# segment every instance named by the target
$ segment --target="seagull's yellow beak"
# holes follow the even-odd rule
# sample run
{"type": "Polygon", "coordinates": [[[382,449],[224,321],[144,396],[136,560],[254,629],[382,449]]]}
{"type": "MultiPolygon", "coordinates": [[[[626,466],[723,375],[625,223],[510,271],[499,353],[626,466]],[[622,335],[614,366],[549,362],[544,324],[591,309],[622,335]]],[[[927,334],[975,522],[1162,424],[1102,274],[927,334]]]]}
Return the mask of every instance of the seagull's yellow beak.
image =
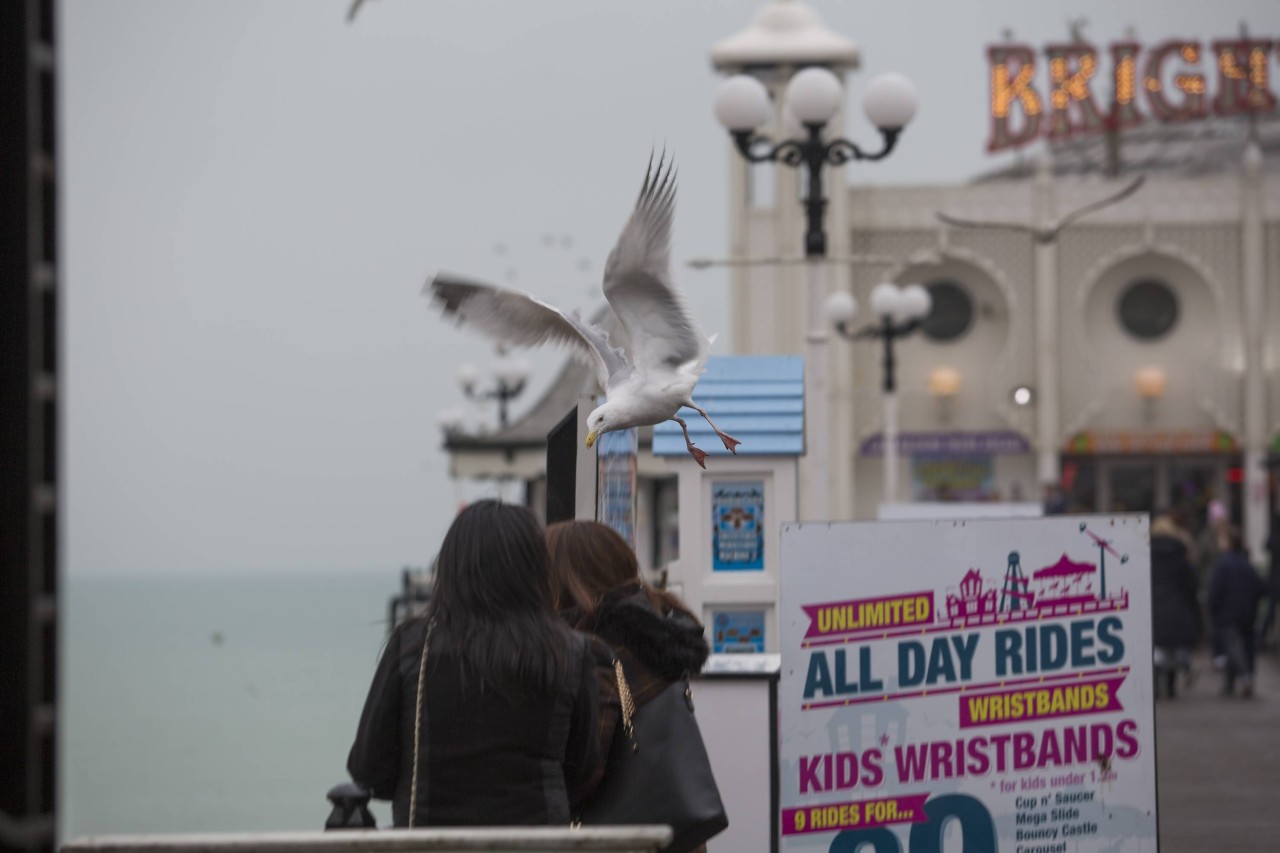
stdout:
{"type": "Polygon", "coordinates": [[[593,430],[586,436],[585,443],[588,448],[592,448],[599,435],[599,430],[593,430]]]}

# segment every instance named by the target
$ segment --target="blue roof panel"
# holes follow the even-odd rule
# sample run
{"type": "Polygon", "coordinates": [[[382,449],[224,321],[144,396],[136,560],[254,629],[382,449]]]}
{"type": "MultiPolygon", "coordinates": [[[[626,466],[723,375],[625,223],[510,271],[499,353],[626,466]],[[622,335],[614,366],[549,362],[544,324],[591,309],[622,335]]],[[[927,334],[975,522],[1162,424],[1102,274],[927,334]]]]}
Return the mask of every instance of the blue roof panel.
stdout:
{"type": "Polygon", "coordinates": [[[803,393],[803,381],[781,382],[767,380],[745,381],[732,381],[709,379],[704,375],[700,380],[695,393],[700,405],[702,399],[718,399],[751,398],[771,399],[777,397],[801,397],[803,393]]]}
{"type": "MultiPolygon", "coordinates": [[[[797,356],[722,356],[711,358],[693,394],[693,401],[703,407],[722,430],[740,440],[738,455],[798,456],[804,453],[803,357],[797,356]]],[[[686,421],[694,444],[711,455],[730,456],[706,421],[696,412],[684,407],[678,414],[686,421]]],[[[681,427],[671,420],[655,426],[653,448],[654,455],[688,455],[681,427]]]]}

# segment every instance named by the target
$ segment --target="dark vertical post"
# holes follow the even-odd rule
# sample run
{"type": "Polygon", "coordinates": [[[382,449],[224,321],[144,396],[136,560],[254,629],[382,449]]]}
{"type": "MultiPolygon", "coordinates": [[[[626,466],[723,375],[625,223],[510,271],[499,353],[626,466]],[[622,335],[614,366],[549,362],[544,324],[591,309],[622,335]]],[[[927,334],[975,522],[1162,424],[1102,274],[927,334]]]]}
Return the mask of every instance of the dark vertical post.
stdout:
{"type": "Polygon", "coordinates": [[[0,849],[54,850],[57,593],[57,381],[57,261],[54,0],[14,0],[0,4],[0,203],[0,473],[0,648],[0,811],[8,818],[0,828],[0,849]]]}
{"type": "Polygon", "coordinates": [[[805,152],[805,159],[808,175],[807,197],[805,201],[806,219],[805,250],[806,257],[811,259],[824,257],[826,253],[826,237],[824,227],[824,221],[826,202],[823,191],[822,178],[822,169],[826,161],[826,150],[821,138],[823,124],[807,124],[809,137],[805,152]]]}
{"type": "Polygon", "coordinates": [[[896,330],[890,317],[886,316],[882,321],[881,335],[883,342],[883,393],[890,394],[896,390],[895,365],[894,351],[893,347],[896,330]]]}
{"type": "Polygon", "coordinates": [[[547,469],[546,524],[574,519],[576,511],[576,474],[578,410],[576,406],[547,434],[547,469]]]}

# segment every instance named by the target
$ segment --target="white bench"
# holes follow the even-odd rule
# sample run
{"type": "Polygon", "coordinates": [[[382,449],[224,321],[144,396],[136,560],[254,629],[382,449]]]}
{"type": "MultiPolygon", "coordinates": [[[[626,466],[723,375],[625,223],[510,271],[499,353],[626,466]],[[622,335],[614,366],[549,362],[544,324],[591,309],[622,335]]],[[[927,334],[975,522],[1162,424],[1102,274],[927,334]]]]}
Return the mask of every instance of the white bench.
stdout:
{"type": "Polygon", "coordinates": [[[517,827],[362,830],[338,830],[323,832],[235,833],[151,835],[87,836],[61,846],[62,853],[250,853],[396,853],[486,851],[493,853],[527,853],[531,851],[609,851],[613,853],[655,853],[672,840],[672,830],[666,826],[615,826],[607,827],[517,827]]]}

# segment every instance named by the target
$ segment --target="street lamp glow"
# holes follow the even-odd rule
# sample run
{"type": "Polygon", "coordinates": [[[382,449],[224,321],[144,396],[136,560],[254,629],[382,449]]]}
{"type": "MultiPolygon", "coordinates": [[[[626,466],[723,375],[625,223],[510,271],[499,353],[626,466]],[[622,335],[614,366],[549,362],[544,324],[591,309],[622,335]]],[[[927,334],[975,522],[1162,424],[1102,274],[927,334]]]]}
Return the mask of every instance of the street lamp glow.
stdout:
{"type": "Polygon", "coordinates": [[[932,305],[931,296],[926,288],[918,284],[912,284],[903,289],[900,299],[902,314],[896,319],[903,320],[910,320],[923,319],[929,315],[932,305]]]}
{"type": "Polygon", "coordinates": [[[815,124],[820,125],[826,124],[837,112],[843,98],[843,89],[837,76],[826,68],[810,67],[797,72],[791,79],[786,88],[786,104],[796,118],[807,125],[815,124]]]}
{"type": "MultiPolygon", "coordinates": [[[[498,426],[504,428],[508,425],[508,404],[522,393],[533,368],[531,363],[525,356],[511,356],[500,347],[498,354],[491,366],[487,378],[480,368],[471,363],[464,363],[459,366],[456,374],[459,386],[467,398],[474,401],[496,401],[498,405],[498,426]],[[482,389],[478,387],[482,381],[494,383],[489,387],[482,389]]],[[[442,420],[440,425],[449,431],[453,425],[442,420]]]]}
{"type": "Polygon", "coordinates": [[[871,292],[870,299],[873,313],[882,319],[887,318],[899,323],[921,320],[928,315],[931,309],[931,298],[928,292],[923,286],[915,284],[902,288],[887,282],[876,285],[871,292]]]}
{"type": "Polygon", "coordinates": [[[746,132],[751,131],[763,124],[769,113],[769,95],[763,84],[753,76],[740,74],[728,78],[721,83],[717,89],[714,105],[714,111],[718,121],[731,132],[746,132]]]}
{"type": "Polygon", "coordinates": [[[523,357],[509,356],[504,356],[495,361],[492,371],[495,378],[501,383],[509,388],[515,388],[522,385],[528,378],[532,371],[531,363],[523,357]]]}
{"type": "Polygon", "coordinates": [[[465,425],[466,419],[466,412],[459,408],[449,408],[439,412],[437,416],[437,423],[445,432],[450,433],[460,432],[465,425]]]}
{"type": "Polygon", "coordinates": [[[875,285],[870,294],[870,304],[873,314],[880,318],[896,316],[899,310],[899,288],[894,284],[885,282],[875,285]]]}
{"type": "Polygon", "coordinates": [[[1158,367],[1145,367],[1138,370],[1135,375],[1135,386],[1139,394],[1145,399],[1155,399],[1164,395],[1167,383],[1165,371],[1158,367]]]}
{"type": "Polygon", "coordinates": [[[962,381],[960,371],[948,366],[944,366],[933,369],[928,378],[928,386],[931,393],[937,397],[954,397],[959,391],[962,381]]]}
{"type": "Polygon", "coordinates": [[[857,315],[857,302],[853,294],[846,291],[838,291],[830,294],[824,305],[824,312],[829,322],[837,328],[848,325],[857,315]]]}
{"type": "Polygon", "coordinates": [[[917,108],[918,100],[914,84],[904,75],[894,72],[888,72],[877,75],[869,82],[863,100],[864,113],[872,123],[882,130],[899,130],[908,124],[913,118],[917,108]]]}
{"type": "Polygon", "coordinates": [[[479,367],[472,363],[465,362],[457,368],[456,376],[459,387],[465,392],[468,392],[478,384],[481,378],[481,372],[479,367]]]}

